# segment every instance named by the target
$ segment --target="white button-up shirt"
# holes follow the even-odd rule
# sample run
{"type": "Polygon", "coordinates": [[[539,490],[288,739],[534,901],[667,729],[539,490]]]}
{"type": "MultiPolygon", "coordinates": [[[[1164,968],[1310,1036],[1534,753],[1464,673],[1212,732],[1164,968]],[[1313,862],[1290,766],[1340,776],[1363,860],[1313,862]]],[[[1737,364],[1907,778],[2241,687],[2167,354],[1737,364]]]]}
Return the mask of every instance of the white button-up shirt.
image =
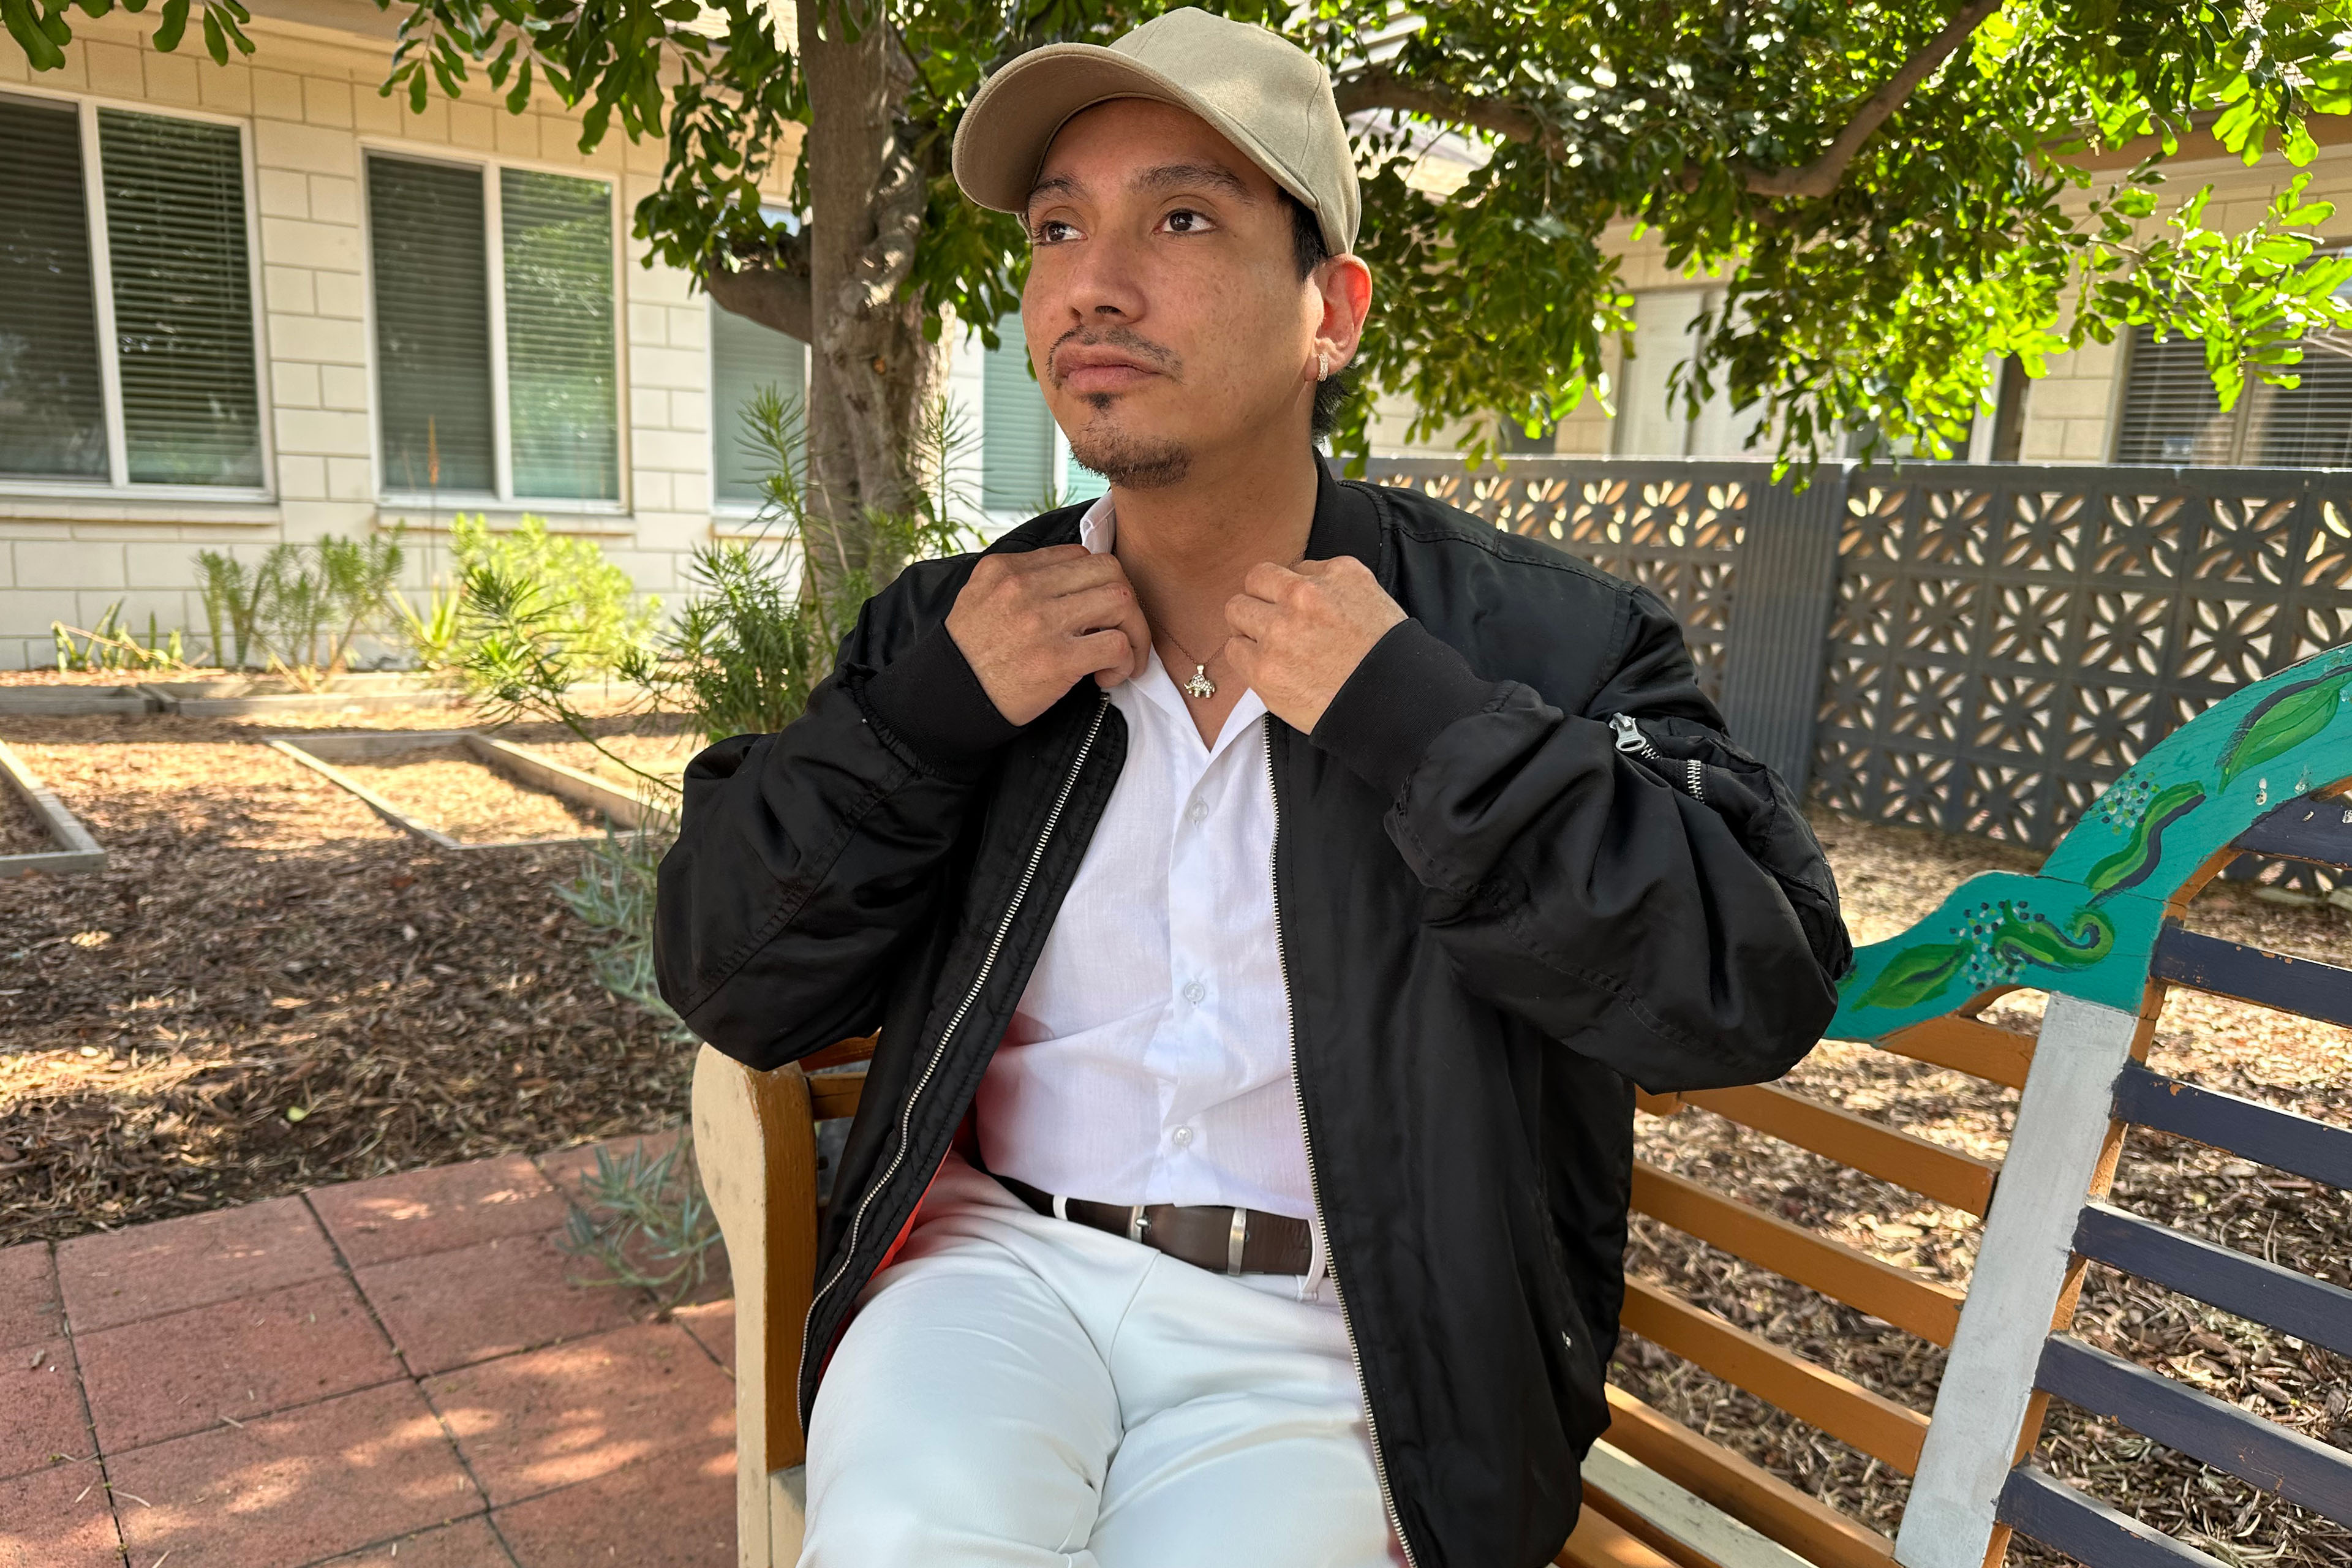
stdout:
{"type": "MultiPolygon", "coordinates": [[[[978,1135],[987,1167],[1053,1194],[1115,1204],[1234,1205],[1312,1220],[1304,1131],[1292,1074],[1288,1003],[1277,949],[1272,875],[1275,816],[1264,704],[1253,690],[1240,697],[1213,745],[1203,746],[1181,693],[1154,651],[1144,675],[1110,691],[1128,729],[1124,766],[977,1099],[978,1135]]],[[[1116,529],[1107,496],[1084,517],[1081,540],[1097,553],[1111,549],[1116,529]]]]}

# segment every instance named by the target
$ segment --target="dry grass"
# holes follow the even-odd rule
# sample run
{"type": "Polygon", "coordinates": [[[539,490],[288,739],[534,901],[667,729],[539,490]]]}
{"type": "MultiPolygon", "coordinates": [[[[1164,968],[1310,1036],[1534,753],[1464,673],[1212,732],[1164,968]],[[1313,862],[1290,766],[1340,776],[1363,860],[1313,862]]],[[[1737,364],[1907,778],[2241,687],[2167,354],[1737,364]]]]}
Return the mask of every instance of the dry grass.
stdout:
{"type": "MultiPolygon", "coordinates": [[[[1639,1118],[1642,1155],[1934,1279],[1966,1286],[1979,1235],[1977,1219],[1706,1113],[1691,1110],[1671,1119],[1639,1118]]],[[[2086,1340],[2340,1447],[2352,1447],[2347,1408],[2352,1363],[2099,1267],[2087,1279],[2075,1329],[2086,1340]]],[[[2054,1401],[2040,1457],[2055,1472],[2231,1563],[2352,1563],[2352,1531],[2054,1401]]],[[[2352,1197],[2161,1134],[2134,1132],[2127,1140],[2113,1194],[2119,1205],[2338,1282],[2352,1282],[2352,1197]]],[[[1919,1412],[1931,1411],[1944,1361],[1939,1348],[1637,1215],[1629,1268],[1919,1412]]],[[[1883,1531],[1893,1532],[1909,1488],[1905,1476],[1631,1335],[1612,1370],[1619,1385],[1883,1531]]],[[[2339,1123],[2352,1079],[2352,1033],[2220,998],[2175,992],[2162,1014],[2149,1060],[2159,1070],[2339,1123]]],[[[2015,1092],[1852,1043],[1825,1042],[1789,1079],[1801,1091],[1983,1158],[2001,1157],[2015,1111],[2015,1092]]],[[[1857,941],[1885,940],[1932,910],[1955,880],[1982,869],[2032,869],[2039,858],[1996,845],[1825,817],[1817,824],[1838,872],[1857,941]]],[[[2288,909],[2256,900],[2244,888],[2215,887],[2193,905],[2190,922],[2219,936],[2344,963],[2347,917],[2333,909],[2288,909]]],[[[2021,991],[1987,1015],[2011,1028],[2034,1027],[2043,997],[2021,991]]],[[[2053,1562],[2056,1555],[2021,1543],[2016,1561],[2053,1562]]]]}

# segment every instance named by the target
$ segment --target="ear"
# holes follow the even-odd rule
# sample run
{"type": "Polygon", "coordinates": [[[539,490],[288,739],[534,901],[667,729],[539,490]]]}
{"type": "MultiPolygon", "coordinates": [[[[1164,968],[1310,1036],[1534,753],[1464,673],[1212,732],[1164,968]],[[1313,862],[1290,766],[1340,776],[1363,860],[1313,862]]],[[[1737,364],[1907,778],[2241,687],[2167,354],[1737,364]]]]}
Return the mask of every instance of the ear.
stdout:
{"type": "MultiPolygon", "coordinates": [[[[1354,358],[1368,317],[1371,297],[1371,275],[1363,261],[1353,255],[1340,255],[1320,262],[1308,280],[1322,306],[1310,352],[1328,357],[1330,373],[1335,374],[1354,358]]],[[[1309,377],[1314,379],[1314,364],[1310,360],[1309,377]]]]}

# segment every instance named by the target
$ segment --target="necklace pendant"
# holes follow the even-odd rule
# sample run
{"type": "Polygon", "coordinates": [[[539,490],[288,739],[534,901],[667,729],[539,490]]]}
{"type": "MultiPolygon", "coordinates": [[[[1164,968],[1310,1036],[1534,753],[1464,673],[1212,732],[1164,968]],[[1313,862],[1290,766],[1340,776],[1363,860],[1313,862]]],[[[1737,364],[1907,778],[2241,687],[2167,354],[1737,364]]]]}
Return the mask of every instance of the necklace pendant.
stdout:
{"type": "Polygon", "coordinates": [[[1205,700],[1214,696],[1218,688],[1206,673],[1205,665],[1197,665],[1193,675],[1183,683],[1182,690],[1196,700],[1205,700]]]}

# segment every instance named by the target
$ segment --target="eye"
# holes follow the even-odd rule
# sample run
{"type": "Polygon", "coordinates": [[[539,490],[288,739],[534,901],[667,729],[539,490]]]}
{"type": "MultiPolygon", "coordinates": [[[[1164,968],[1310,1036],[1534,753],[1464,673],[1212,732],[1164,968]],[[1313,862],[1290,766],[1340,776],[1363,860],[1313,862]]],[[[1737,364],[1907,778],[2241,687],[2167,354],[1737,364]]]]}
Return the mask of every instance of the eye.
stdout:
{"type": "Polygon", "coordinates": [[[1171,233],[1185,235],[1207,233],[1213,229],[1213,222],[1205,215],[1194,209],[1179,208],[1171,211],[1163,217],[1162,224],[1171,233]]]}
{"type": "Polygon", "coordinates": [[[1031,230],[1032,244],[1042,246],[1061,243],[1076,236],[1076,229],[1066,221],[1055,218],[1046,218],[1035,224],[1031,230]]]}

